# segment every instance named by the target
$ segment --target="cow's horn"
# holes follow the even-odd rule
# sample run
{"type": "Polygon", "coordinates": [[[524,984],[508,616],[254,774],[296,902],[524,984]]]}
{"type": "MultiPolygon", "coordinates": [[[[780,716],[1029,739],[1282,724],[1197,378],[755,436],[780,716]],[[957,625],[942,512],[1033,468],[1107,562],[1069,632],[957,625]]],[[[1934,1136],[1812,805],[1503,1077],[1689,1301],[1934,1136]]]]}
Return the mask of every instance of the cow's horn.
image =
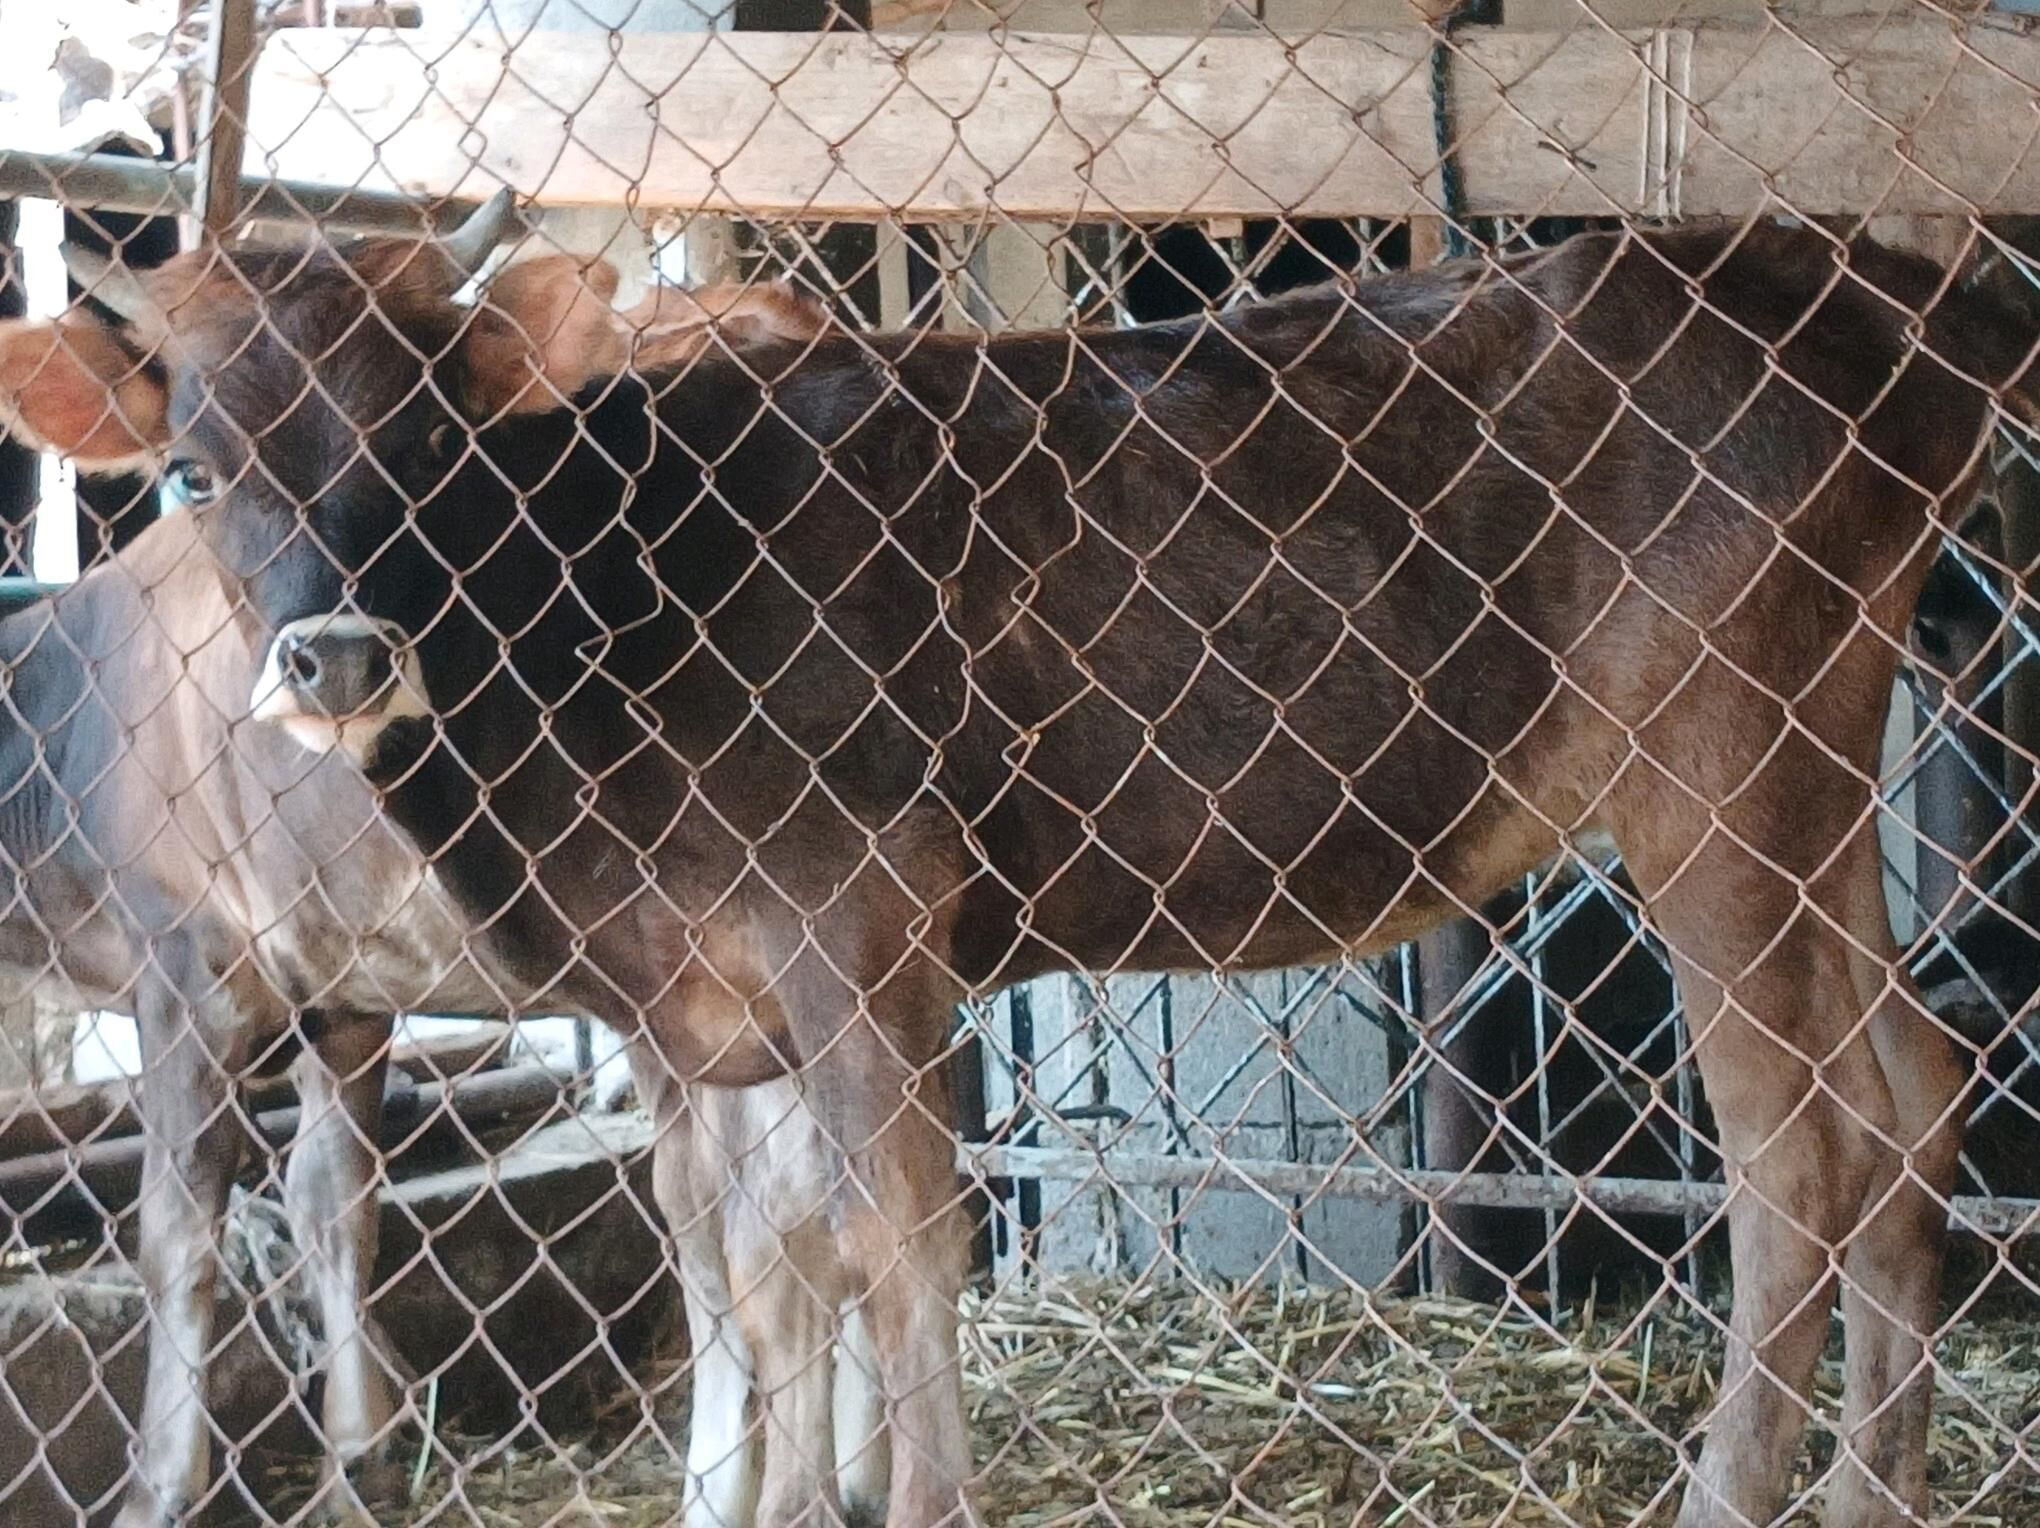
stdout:
{"type": "Polygon", "coordinates": [[[130,267],[98,253],[65,242],[61,247],[63,259],[72,278],[90,297],[130,322],[139,318],[151,308],[150,300],[137,275],[130,267]]]}
{"type": "Polygon", "coordinates": [[[440,248],[459,270],[471,276],[477,272],[490,254],[509,234],[515,222],[515,199],[510,187],[500,189],[440,242],[440,248]]]}

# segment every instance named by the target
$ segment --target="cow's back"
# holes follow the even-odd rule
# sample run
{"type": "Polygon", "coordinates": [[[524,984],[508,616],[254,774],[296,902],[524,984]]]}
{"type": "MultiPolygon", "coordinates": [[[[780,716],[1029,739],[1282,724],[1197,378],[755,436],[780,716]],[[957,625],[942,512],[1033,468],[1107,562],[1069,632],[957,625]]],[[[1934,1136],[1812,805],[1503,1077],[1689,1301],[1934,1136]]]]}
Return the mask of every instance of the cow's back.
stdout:
{"type": "MultiPolygon", "coordinates": [[[[1919,538],[1855,535],[1851,515],[1895,513],[1898,474],[1941,493],[1973,464],[1986,394],[1913,354],[1902,325],[1934,289],[1932,268],[1864,248],[1847,276],[1820,235],[1762,229],[1583,240],[1501,271],[1470,265],[1312,293],[1154,330],[1021,336],[980,347],[918,339],[824,344],[775,383],[768,410],[713,375],[670,393],[663,417],[714,470],[731,527],[701,504],[667,542],[659,570],[689,610],[707,612],[708,650],[649,686],[690,758],[713,761],[701,788],[746,838],[765,844],[812,772],[861,823],[883,824],[920,793],[932,760],[950,818],[972,837],[974,928],[993,936],[963,968],[1019,974],[1003,902],[1062,960],[1097,966],[1277,963],[1399,940],[1560,848],[1691,667],[1704,630],[1719,656],[1785,694],[1805,686],[1859,612],[1836,588],[1878,595],[1873,618],[1896,630],[1919,538]],[[773,729],[746,731],[755,698],[773,729]]],[[[2015,364],[1952,296],[1934,324],[1994,369],[2015,364]]]]}

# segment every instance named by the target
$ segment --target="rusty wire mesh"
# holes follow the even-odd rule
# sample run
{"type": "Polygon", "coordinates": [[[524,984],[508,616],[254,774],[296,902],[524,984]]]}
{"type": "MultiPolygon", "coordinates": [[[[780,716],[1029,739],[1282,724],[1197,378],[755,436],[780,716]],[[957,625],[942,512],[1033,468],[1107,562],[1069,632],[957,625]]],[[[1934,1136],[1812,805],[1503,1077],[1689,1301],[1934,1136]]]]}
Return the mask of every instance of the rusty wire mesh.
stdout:
{"type": "MultiPolygon", "coordinates": [[[[2026,587],[2040,525],[2022,365],[2039,340],[2040,46],[2016,16],[1906,1],[1829,9],[1578,0],[1420,13],[1332,1],[102,5],[10,15],[0,191],[62,210],[68,245],[115,257],[54,287],[47,222],[9,251],[11,314],[78,304],[77,328],[0,330],[9,574],[90,572],[79,597],[21,588],[0,634],[8,675],[1,851],[14,875],[0,942],[17,1073],[1,1117],[0,1522],[303,1522],[336,1507],[382,1523],[822,1522],[884,1511],[883,1410],[840,1418],[892,1379],[892,1450],[934,1451],[942,1382],[888,1367],[910,1350],[888,1323],[958,1304],[968,1509],[997,1524],[2040,1522],[2040,640],[2026,587]],[[466,760],[442,811],[408,796],[414,764],[366,780],[327,735],[249,717],[280,605],[276,570],[329,542],[372,473],[404,510],[395,543],[448,495],[506,528],[538,524],[520,441],[556,441],[599,530],[635,535],[659,604],[576,585],[571,552],[520,542],[523,572],[553,560],[532,630],[581,610],[610,651],[663,632],[659,681],[616,702],[639,742],[559,794],[466,760]],[[660,561],[611,377],[647,377],[667,461],[685,456],[693,493],[664,536],[723,513],[754,541],[725,588],[660,561]],[[789,879],[784,818],[741,800],[726,738],[693,755],[666,684],[730,685],[790,771],[819,882],[789,879]],[[1707,262],[1652,285],[1633,242],[1567,245],[1611,230],[1723,230],[1719,261],[1764,261],[1782,226],[1829,251],[1801,311],[1775,312],[1707,262]],[[454,229],[470,205],[511,186],[525,207],[478,282],[459,294],[346,242],[454,229]],[[567,255],[576,286],[492,334],[526,369],[481,410],[453,378],[461,325],[536,262],[567,255]],[[1977,454],[1941,481],[1920,473],[1890,415],[1937,366],[1975,395],[1977,454]],[[946,504],[1006,564],[1002,614],[987,632],[916,516],[946,504]],[[1312,906],[1335,827],[1365,818],[1407,859],[1407,880],[1312,906]],[[93,483],[36,464],[70,357],[108,385],[69,454],[120,469],[93,483]],[[1485,785],[1442,800],[1421,839],[1367,780],[1397,735],[1431,749],[1397,778],[1418,798],[1480,754],[1485,785]],[[1524,739],[1548,706],[1627,764],[1684,784],[1650,810],[1620,803],[1621,769],[1524,739]],[[1855,234],[1925,252],[1947,279],[1900,300],[1838,257],[1855,234]],[[1385,678],[1394,716],[1298,721],[1342,664],[1385,678]],[[1067,856],[1029,865],[995,841],[995,807],[1023,795],[1067,856]],[[732,1001],[800,1080],[747,1083],[749,1037],[684,1038],[732,1001]],[[970,725],[1004,728],[1001,784],[974,797],[946,769],[970,725]],[[469,410],[439,463],[376,445],[419,409],[469,410]],[[952,736],[903,698],[928,652],[969,698],[952,736]],[[204,458],[204,411],[267,409],[242,468],[204,458]],[[1537,672],[1551,697],[1489,737],[1476,718],[1488,692],[1537,672]],[[1624,281],[1656,294],[1633,355],[1594,311],[1624,281]],[[825,965],[852,1021],[807,1045],[796,1009],[825,965]],[[1537,514],[1483,547],[1452,517],[1484,492],[1537,514]],[[1569,247],[1629,250],[1558,298],[1538,285],[1569,247]],[[817,581],[815,524],[846,515],[870,545],[817,581]],[[1001,541],[1016,500],[1069,518],[1067,545],[1001,541]],[[1302,340],[1254,322],[1302,288],[1332,293],[1302,340]],[[335,253],[348,281],[298,284],[261,246],[335,253]],[[1723,1378],[1732,1293],[1758,1321],[1753,1371],[1723,1378]],[[966,1212],[969,1273],[959,1283],[921,1209],[966,1212]],[[731,608],[783,623],[771,658],[726,648],[731,608]],[[605,876],[641,877],[620,945],[614,916],[580,918],[605,876]],[[93,337],[182,242],[112,359],[93,337]],[[1658,461],[1667,500],[1624,509],[1623,463],[1658,461]],[[1846,1417],[1838,1285],[1867,1357],[1846,1417]],[[1462,816],[1507,800],[1484,858],[1455,838],[1462,816]],[[1316,375],[1312,356],[1345,342],[1384,372],[1316,375]],[[521,847],[477,878],[472,847],[505,823],[521,847]],[[352,425],[309,460],[292,412],[352,425]],[[1594,633],[1630,618],[1627,670],[1595,658],[1594,633]],[[611,854],[569,861],[566,825],[600,824],[611,854]],[[252,553],[246,502],[297,513],[252,553]],[[814,480],[782,503],[767,455],[811,465],[814,480]],[[1707,1063],[1746,1158],[1724,1168],[1707,1063]],[[908,580],[890,613],[857,580],[873,565],[908,580]],[[1001,660],[1055,675],[1038,715],[1001,660]],[[1114,649],[1115,632],[1175,624],[1153,655],[1114,649]],[[1461,612],[1418,661],[1428,600],[1461,612]],[[360,357],[443,380],[390,391],[360,357]],[[901,1018],[896,977],[926,981],[929,1013],[901,1018]],[[670,970],[650,996],[604,950],[670,970]],[[1019,399],[1011,461],[986,398],[1019,399]],[[1231,762],[1198,757],[1199,730],[1245,740],[1231,762]],[[934,810],[953,862],[901,827],[934,810]],[[1845,567],[1809,524],[1875,550],[1845,567]],[[1064,367],[1043,395],[1022,348],[1064,367]]],[[[398,670],[442,714],[437,748],[579,714],[514,671],[520,632],[470,685],[398,670]]],[[[504,562],[431,556],[410,583],[443,581],[452,626],[509,588],[504,562]]],[[[897,1526],[939,1518],[946,1481],[891,1475],[897,1526]]],[[[411,593],[350,564],[346,596],[376,617],[411,593]]]]}

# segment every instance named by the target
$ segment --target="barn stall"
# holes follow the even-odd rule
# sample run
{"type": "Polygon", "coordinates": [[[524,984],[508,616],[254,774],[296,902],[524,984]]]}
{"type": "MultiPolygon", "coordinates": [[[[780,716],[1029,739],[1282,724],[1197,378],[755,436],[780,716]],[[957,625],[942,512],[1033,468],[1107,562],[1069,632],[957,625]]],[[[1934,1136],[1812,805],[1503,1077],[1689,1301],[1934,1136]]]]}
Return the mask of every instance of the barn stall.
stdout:
{"type": "MultiPolygon", "coordinates": [[[[433,232],[507,185],[525,218],[510,260],[563,252],[616,265],[621,310],[659,286],[787,275],[859,332],[1133,325],[1232,308],[1326,279],[1550,245],[1583,228],[1724,218],[1857,223],[2022,293],[2040,200],[2033,127],[2040,48],[2021,14],[1856,0],[1803,7],[1505,0],[1451,13],[1330,0],[561,3],[104,4],[59,16],[10,17],[3,192],[15,197],[8,311],[47,315],[82,295],[59,246],[116,249],[138,267],[210,238],[433,232]]],[[[979,1227],[963,1348],[981,1511],[993,1523],[1665,1522],[1718,1380],[1727,1284],[1720,1161],[1665,949],[1616,859],[1583,851],[1392,955],[1284,973],[1051,977],[967,1004],[951,1052],[966,1139],[957,1162],[979,1227]]],[[[677,1521],[688,1355],[646,1176],[651,1136],[607,1032],[577,1017],[420,1015],[397,1032],[385,1127],[377,1317],[410,1371],[404,1522],[677,1521]]],[[[1930,1433],[1935,1521],[2040,1522],[2040,1331],[2024,1238],[2036,1225],[2032,782],[2040,715],[2026,571],[2040,547],[2030,439],[1997,435],[1981,513],[1947,541],[1891,703],[1879,825],[1893,929],[1934,1010],[1977,1059],[1930,1433]]],[[[49,985],[12,995],[18,1076],[0,1118],[11,1271],[0,1521],[45,1522],[110,1513],[126,1471],[147,1303],[131,1271],[142,1152],[134,1027],[49,985]]],[[[239,1104],[258,1143],[229,1220],[215,1375],[217,1521],[292,1521],[315,1496],[321,1333],[274,1199],[297,1100],[280,1079],[255,1078],[239,1104]]],[[[114,552],[157,512],[152,479],[79,480],[59,461],[7,445],[5,512],[20,604],[114,552]]],[[[1812,1521],[1833,1460],[1839,1344],[1821,1366],[1796,1509],[1812,1521]]]]}

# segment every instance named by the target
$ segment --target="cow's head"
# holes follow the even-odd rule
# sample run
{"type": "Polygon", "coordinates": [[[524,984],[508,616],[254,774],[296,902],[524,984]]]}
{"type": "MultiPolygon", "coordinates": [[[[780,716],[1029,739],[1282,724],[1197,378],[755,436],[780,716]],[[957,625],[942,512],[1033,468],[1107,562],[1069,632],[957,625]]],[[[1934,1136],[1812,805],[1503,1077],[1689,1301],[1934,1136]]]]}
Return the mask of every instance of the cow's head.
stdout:
{"type": "Polygon", "coordinates": [[[407,526],[427,507],[457,497],[463,472],[491,481],[476,449],[476,431],[509,418],[557,409],[592,382],[630,366],[673,368],[714,343],[816,335],[827,322],[818,305],[773,285],[665,294],[626,315],[614,312],[615,268],[560,254],[510,265],[470,304],[455,300],[512,220],[504,194],[443,243],[375,238],[340,247],[215,249],[186,255],[141,277],[115,267],[95,283],[95,295],[125,317],[115,325],[80,310],[54,322],[0,322],[0,420],[19,437],[71,457],[86,471],[157,465],[172,496],[189,506],[268,648],[252,706],[308,746],[361,752],[388,721],[429,707],[408,629],[360,594],[360,575],[408,541],[407,526]]]}

